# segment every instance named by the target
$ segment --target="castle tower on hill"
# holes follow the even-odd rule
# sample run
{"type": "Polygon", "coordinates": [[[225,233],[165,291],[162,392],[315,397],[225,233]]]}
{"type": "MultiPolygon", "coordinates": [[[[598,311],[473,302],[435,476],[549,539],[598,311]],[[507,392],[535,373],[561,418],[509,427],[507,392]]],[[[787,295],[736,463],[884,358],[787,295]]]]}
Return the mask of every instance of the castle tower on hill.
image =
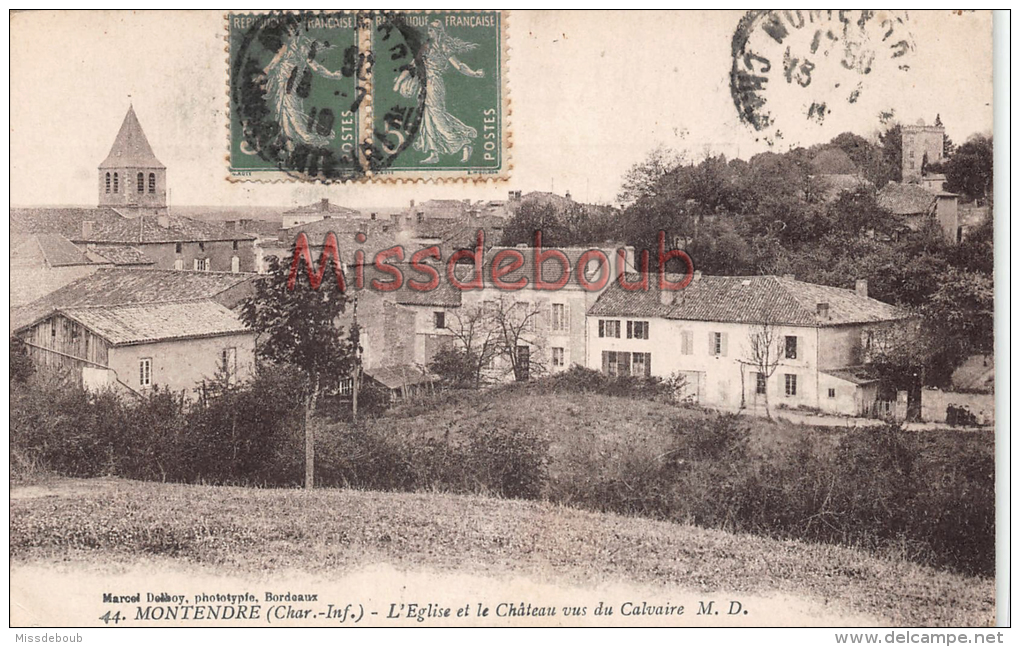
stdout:
{"type": "Polygon", "coordinates": [[[98,183],[98,206],[114,208],[125,217],[137,217],[141,215],[167,216],[166,191],[166,168],[155,156],[132,106],[126,115],[108,156],[99,166],[98,183]]]}
{"type": "Polygon", "coordinates": [[[939,122],[931,126],[925,125],[924,119],[919,119],[916,125],[905,125],[901,127],[902,139],[902,182],[907,183],[919,183],[922,178],[922,168],[925,158],[928,164],[943,161],[945,129],[939,122]]]}

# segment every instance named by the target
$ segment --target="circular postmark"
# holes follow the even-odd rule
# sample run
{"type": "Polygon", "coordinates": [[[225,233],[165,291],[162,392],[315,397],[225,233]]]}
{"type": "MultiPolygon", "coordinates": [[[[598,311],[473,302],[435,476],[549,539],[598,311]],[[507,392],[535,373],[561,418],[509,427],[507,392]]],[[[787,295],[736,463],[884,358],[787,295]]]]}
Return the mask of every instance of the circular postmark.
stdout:
{"type": "Polygon", "coordinates": [[[783,138],[782,127],[794,127],[794,116],[821,125],[832,111],[858,105],[869,79],[908,72],[915,45],[909,29],[909,14],[901,11],[841,10],[758,10],[749,12],[741,19],[733,35],[730,92],[740,119],[770,141],[783,138]]]}
{"type": "MultiPolygon", "coordinates": [[[[421,48],[416,44],[417,33],[405,26],[401,14],[338,12],[278,12],[248,16],[246,27],[231,43],[230,91],[233,146],[257,170],[277,170],[295,178],[310,181],[355,180],[366,176],[371,170],[385,167],[404,147],[387,154],[364,129],[369,122],[365,115],[369,104],[375,55],[371,47],[362,48],[360,34],[373,29],[386,29],[394,43],[407,52],[409,75],[414,73],[413,57],[421,48]]],[[[394,124],[405,146],[413,140],[421,121],[419,117],[394,124]]],[[[424,103],[426,88],[422,82],[415,102],[424,103]]]]}

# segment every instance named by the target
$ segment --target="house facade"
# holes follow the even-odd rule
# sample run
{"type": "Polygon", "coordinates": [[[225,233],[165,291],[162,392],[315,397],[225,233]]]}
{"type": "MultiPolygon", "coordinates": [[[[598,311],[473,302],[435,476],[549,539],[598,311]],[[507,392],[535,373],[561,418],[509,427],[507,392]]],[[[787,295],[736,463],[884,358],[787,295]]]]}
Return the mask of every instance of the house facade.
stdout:
{"type": "Polygon", "coordinates": [[[109,388],[144,394],[156,387],[193,395],[195,387],[224,373],[232,379],[243,379],[250,375],[254,361],[254,334],[243,325],[236,313],[211,300],[186,302],[61,308],[37,321],[15,331],[15,335],[25,342],[29,355],[38,366],[58,373],[87,389],[109,388]]]}
{"type": "Polygon", "coordinates": [[[877,382],[863,367],[874,338],[911,317],[907,312],[868,297],[864,281],[851,291],[771,276],[743,277],[697,276],[688,287],[673,293],[660,293],[654,285],[648,292],[626,292],[615,284],[589,309],[587,366],[609,374],[682,378],[682,394],[695,403],[731,410],[769,406],[803,407],[845,415],[868,414],[877,399],[877,382]]]}

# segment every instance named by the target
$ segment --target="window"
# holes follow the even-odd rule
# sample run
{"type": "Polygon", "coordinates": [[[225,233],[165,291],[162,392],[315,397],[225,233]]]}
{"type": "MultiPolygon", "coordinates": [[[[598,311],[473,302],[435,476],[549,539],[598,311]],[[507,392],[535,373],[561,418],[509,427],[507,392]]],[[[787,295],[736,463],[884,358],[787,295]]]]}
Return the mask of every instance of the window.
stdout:
{"type": "Polygon", "coordinates": [[[558,303],[552,303],[552,331],[567,331],[568,329],[567,311],[566,304],[558,303]]]}
{"type": "Polygon", "coordinates": [[[183,260],[181,259],[176,259],[174,262],[174,269],[180,271],[184,270],[183,269],[183,260]]]}
{"type": "Polygon", "coordinates": [[[205,243],[202,241],[200,241],[199,244],[199,250],[204,252],[205,250],[205,243]]]}
{"type": "Polygon", "coordinates": [[[651,358],[650,353],[632,353],[631,372],[632,375],[642,377],[650,377],[650,370],[651,358]]]}
{"type": "Polygon", "coordinates": [[[56,319],[52,319],[54,320],[51,320],[51,338],[56,338],[57,332],[57,323],[56,319]]]}
{"type": "Polygon", "coordinates": [[[152,385],[152,358],[142,358],[139,363],[139,384],[143,387],[148,387],[152,385]]]}
{"type": "Polygon", "coordinates": [[[797,359],[797,336],[785,336],[785,357],[788,359],[797,359]]]}
{"type": "Polygon", "coordinates": [[[552,347],[552,363],[553,367],[561,367],[565,366],[565,353],[564,348],[560,347],[552,347]]]}
{"type": "Polygon", "coordinates": [[[239,257],[234,255],[231,260],[231,273],[239,273],[239,257]]]}
{"type": "Polygon", "coordinates": [[[236,347],[227,347],[222,350],[220,360],[222,369],[229,375],[234,375],[236,372],[236,347]]]}
{"type": "Polygon", "coordinates": [[[793,374],[785,374],[785,394],[791,397],[797,395],[797,375],[793,374]]]}
{"type": "Polygon", "coordinates": [[[137,175],[137,193],[144,193],[145,187],[144,173],[140,172],[137,175]]]}
{"type": "Polygon", "coordinates": [[[353,392],[353,378],[346,378],[341,381],[339,385],[339,394],[342,396],[351,396],[353,392]]]}
{"type": "Polygon", "coordinates": [[[761,395],[766,395],[767,383],[764,374],[760,373],[755,373],[756,383],[756,394],[761,395]]]}
{"type": "Polygon", "coordinates": [[[517,360],[517,376],[518,381],[525,381],[530,379],[530,347],[523,345],[518,345],[516,350],[517,360]]]}
{"type": "Polygon", "coordinates": [[[445,312],[441,311],[434,311],[434,327],[437,329],[445,329],[445,312]]]}
{"type": "Polygon", "coordinates": [[[693,333],[690,331],[681,331],[681,354],[686,355],[693,355],[693,333]]]}
{"type": "Polygon", "coordinates": [[[111,191],[111,175],[108,171],[105,175],[105,193],[109,194],[111,191]]]}
{"type": "Polygon", "coordinates": [[[834,388],[828,388],[828,397],[831,399],[836,397],[836,389],[834,388]]]}
{"type": "Polygon", "coordinates": [[[621,325],[619,320],[599,320],[599,337],[620,338],[621,325]]]}
{"type": "Polygon", "coordinates": [[[642,339],[648,339],[649,324],[645,321],[627,321],[627,338],[642,339]]]}
{"type": "Polygon", "coordinates": [[[194,261],[194,271],[209,271],[210,267],[209,259],[200,259],[196,258],[194,261]]]}
{"type": "Polygon", "coordinates": [[[709,354],[715,356],[721,356],[725,357],[727,354],[727,334],[719,332],[711,332],[709,338],[709,354]]]}
{"type": "Polygon", "coordinates": [[[148,192],[153,195],[156,191],[156,177],[154,173],[150,173],[148,177],[148,192]]]}
{"type": "Polygon", "coordinates": [[[119,191],[119,177],[118,173],[115,172],[113,175],[113,193],[118,193],[119,191]]]}
{"type": "Polygon", "coordinates": [[[232,241],[232,246],[235,251],[239,249],[239,243],[237,240],[233,240],[235,241],[232,241]]]}
{"type": "Polygon", "coordinates": [[[178,241],[175,245],[175,251],[178,255],[182,253],[182,243],[178,241]]]}
{"type": "Polygon", "coordinates": [[[626,352],[603,351],[602,358],[603,368],[603,372],[612,377],[617,377],[623,375],[630,375],[631,371],[631,354],[626,352]]]}

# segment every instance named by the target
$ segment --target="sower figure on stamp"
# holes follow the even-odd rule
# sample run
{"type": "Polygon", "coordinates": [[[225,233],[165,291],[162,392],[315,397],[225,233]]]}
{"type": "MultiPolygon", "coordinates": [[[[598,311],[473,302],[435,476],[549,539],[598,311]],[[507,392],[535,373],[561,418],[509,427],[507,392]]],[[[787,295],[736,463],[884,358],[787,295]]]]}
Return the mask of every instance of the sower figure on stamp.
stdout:
{"type": "MultiPolygon", "coordinates": [[[[438,163],[440,154],[452,155],[461,152],[461,162],[468,162],[473,152],[472,142],[477,138],[477,130],[467,125],[449,113],[446,104],[446,91],[443,75],[451,66],[463,75],[473,78],[484,78],[484,69],[473,70],[458,59],[457,55],[478,48],[478,43],[470,43],[448,35],[441,21],[430,22],[428,29],[429,38],[425,45],[424,59],[427,90],[421,126],[414,143],[414,149],[429,154],[421,163],[433,164],[438,163]]],[[[394,82],[394,90],[406,98],[416,97],[420,91],[420,81],[408,71],[404,69],[394,82]]]]}
{"type": "Polygon", "coordinates": [[[331,48],[329,44],[318,41],[303,33],[297,25],[290,25],[287,29],[284,42],[277,54],[264,70],[266,102],[274,113],[288,148],[292,148],[294,141],[317,147],[327,146],[335,137],[331,119],[311,119],[304,109],[304,98],[310,93],[311,71],[327,79],[340,80],[344,77],[340,71],[332,72],[315,60],[316,54],[331,48]]]}

